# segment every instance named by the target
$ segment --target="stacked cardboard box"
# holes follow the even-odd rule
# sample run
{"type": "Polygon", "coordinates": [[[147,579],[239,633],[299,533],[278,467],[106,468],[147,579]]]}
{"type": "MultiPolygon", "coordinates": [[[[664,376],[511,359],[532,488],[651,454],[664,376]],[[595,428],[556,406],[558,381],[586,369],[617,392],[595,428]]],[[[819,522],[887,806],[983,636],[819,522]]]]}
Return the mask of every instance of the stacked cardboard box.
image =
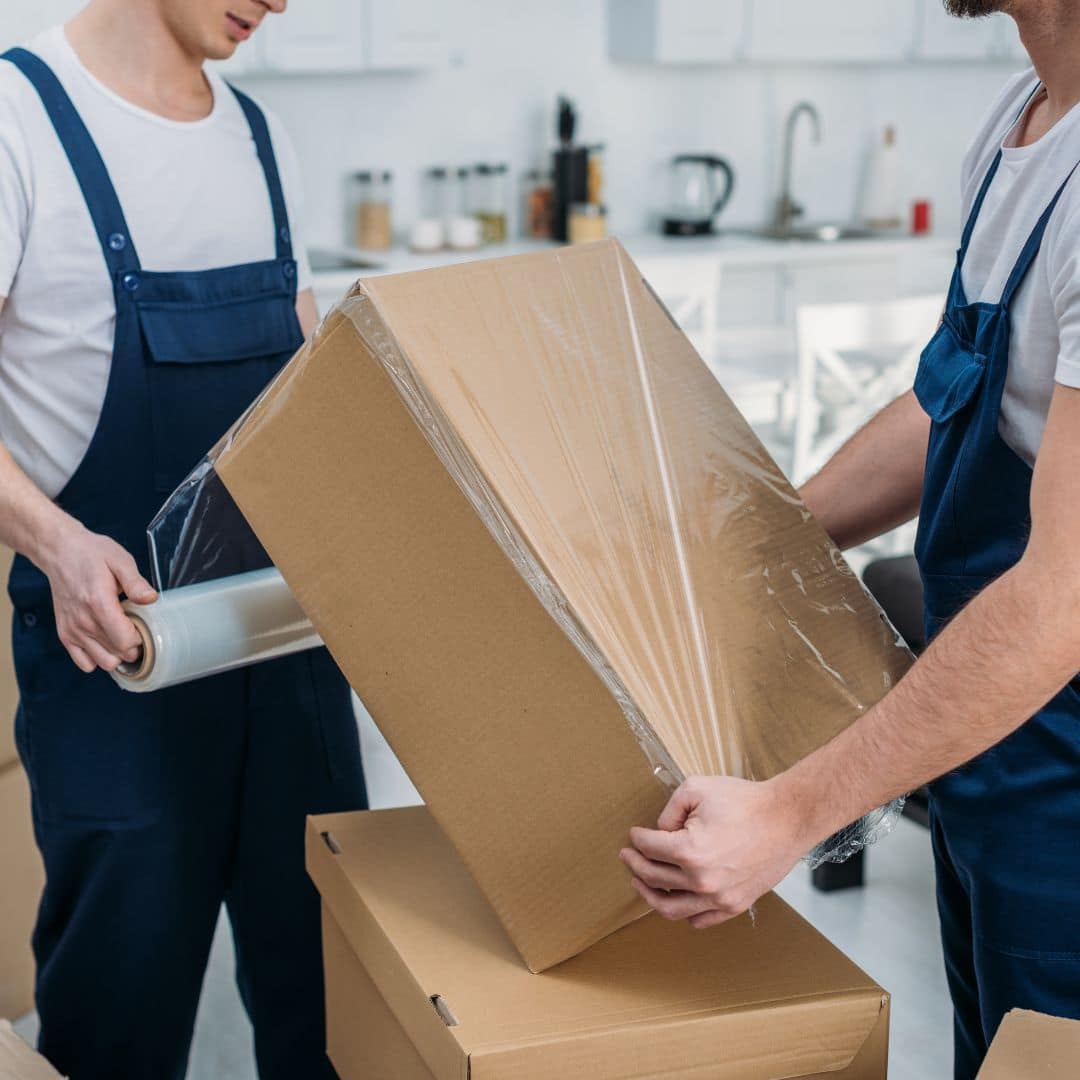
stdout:
{"type": "Polygon", "coordinates": [[[880,1080],[886,1075],[889,999],[877,985],[774,895],[761,899],[753,921],[747,916],[704,933],[651,918],[639,921],[541,976],[528,973],[495,916],[425,807],[312,819],[308,833],[308,866],[323,898],[329,1054],[342,1080],[549,1080],[626,1080],[637,1078],[740,1080],[827,1076],[842,1080],[880,1080]]]}

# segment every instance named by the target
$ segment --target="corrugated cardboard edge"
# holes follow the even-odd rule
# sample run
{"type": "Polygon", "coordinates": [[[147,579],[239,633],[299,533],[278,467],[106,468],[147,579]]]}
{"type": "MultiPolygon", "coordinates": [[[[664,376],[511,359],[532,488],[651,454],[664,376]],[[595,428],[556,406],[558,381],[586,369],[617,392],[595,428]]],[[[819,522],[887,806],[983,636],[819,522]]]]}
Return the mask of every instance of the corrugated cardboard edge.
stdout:
{"type": "MultiPolygon", "coordinates": [[[[879,990],[867,989],[770,1004],[758,1025],[747,1025],[746,1013],[758,1011],[755,1006],[681,1019],[635,1024],[636,1029],[649,1032],[647,1052],[636,1057],[633,1072],[619,1075],[659,1076],[678,1060],[682,1076],[701,1075],[713,1080],[785,1080],[840,1073],[848,1068],[875,1031],[888,1002],[879,990]],[[832,1018],[842,1008],[847,1029],[843,1046],[824,1046],[814,1027],[814,1014],[827,1010],[832,1018]],[[806,1025],[807,1032],[800,1045],[770,1046],[770,1031],[806,1025]],[[710,1027],[710,1040],[694,1041],[694,1029],[706,1024],[710,1027]],[[715,1061],[715,1046],[724,1045],[725,1061],[715,1061]]],[[[558,1040],[516,1041],[497,1047],[476,1046],[472,1050],[470,1080],[542,1080],[553,1075],[583,1075],[591,1062],[609,1061],[623,1055],[626,1024],[615,1023],[609,1028],[558,1040]]]]}
{"type": "MultiPolygon", "coordinates": [[[[546,1080],[553,1067],[568,1071],[579,1056],[589,1060],[615,1051],[627,1025],[615,1018],[609,1027],[565,1036],[556,1042],[550,1038],[509,1040],[496,1046],[479,1044],[467,1050],[435,1009],[386,932],[349,879],[338,858],[341,852],[333,838],[333,815],[308,819],[306,837],[307,869],[332,917],[353,950],[360,941],[365,949],[364,966],[385,1003],[435,1076],[457,1076],[464,1080],[546,1080]]],[[[679,1047],[685,1057],[686,1036],[694,1026],[709,1022],[726,1031],[726,1044],[743,1056],[720,1071],[717,1063],[706,1058],[690,1067],[709,1069],[709,1080],[785,1080],[812,1075],[843,1074],[888,1017],[889,996],[876,985],[777,1003],[769,1007],[769,1018],[785,1026],[823,1009],[844,1008],[847,1036],[841,1049],[824,1047],[810,1034],[805,1045],[762,1055],[759,1043],[738,1045],[732,1036],[745,1033],[745,1014],[756,1007],[636,1023],[653,1031],[651,1059],[642,1075],[655,1076],[679,1047]]]]}
{"type": "Polygon", "coordinates": [[[992,1042],[986,1059],[978,1074],[978,1080],[1073,1080],[1080,1075],[1080,1020],[1056,1017],[1023,1009],[1015,1009],[1006,1014],[992,1042]]]}

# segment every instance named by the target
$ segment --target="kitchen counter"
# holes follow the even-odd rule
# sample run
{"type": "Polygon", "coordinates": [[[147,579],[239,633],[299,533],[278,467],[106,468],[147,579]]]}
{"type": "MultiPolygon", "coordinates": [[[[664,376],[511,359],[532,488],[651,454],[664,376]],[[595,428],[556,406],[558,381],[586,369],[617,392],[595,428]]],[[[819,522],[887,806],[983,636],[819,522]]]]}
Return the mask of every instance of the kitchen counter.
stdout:
{"type": "MultiPolygon", "coordinates": [[[[617,236],[641,267],[654,260],[683,259],[735,268],[852,264],[888,259],[949,257],[957,244],[953,236],[883,236],[879,238],[838,240],[829,242],[779,241],[731,232],[707,237],[675,238],[649,232],[617,236]]],[[[359,278],[389,273],[397,273],[553,249],[555,243],[522,239],[465,252],[447,251],[416,253],[403,246],[377,253],[345,248],[320,248],[371,262],[373,266],[321,271],[315,274],[315,290],[323,296],[343,293],[359,278]]]]}

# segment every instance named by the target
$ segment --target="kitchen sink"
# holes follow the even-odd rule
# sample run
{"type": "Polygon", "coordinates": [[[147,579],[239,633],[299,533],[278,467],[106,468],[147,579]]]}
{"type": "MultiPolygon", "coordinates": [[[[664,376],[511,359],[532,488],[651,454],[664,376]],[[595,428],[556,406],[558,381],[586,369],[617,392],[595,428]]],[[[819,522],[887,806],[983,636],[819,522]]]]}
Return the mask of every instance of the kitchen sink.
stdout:
{"type": "Polygon", "coordinates": [[[870,239],[884,235],[871,229],[859,225],[842,223],[820,223],[818,224],[795,224],[782,229],[774,225],[741,229],[733,229],[732,232],[777,241],[794,241],[810,243],[829,243],[843,240],[870,239]]]}

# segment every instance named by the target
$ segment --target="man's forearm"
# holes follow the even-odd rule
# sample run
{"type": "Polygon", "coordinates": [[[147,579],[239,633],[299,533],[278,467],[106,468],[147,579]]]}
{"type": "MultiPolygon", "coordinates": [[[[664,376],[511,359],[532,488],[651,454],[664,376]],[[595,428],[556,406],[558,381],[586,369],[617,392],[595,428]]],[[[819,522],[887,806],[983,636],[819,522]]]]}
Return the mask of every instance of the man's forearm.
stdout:
{"type": "Polygon", "coordinates": [[[1051,566],[1022,562],[984,590],[945,628],[898,686],[855,724],[774,781],[780,798],[807,821],[809,846],[868,812],[967,761],[1010,734],[1055,695],[1080,670],[1080,639],[1076,617],[1080,597],[1051,566]]]}
{"type": "Polygon", "coordinates": [[[76,527],[76,523],[39,489],[14,460],[6,448],[0,442],[0,542],[12,549],[25,555],[41,567],[45,564],[60,532],[69,527],[76,527]]]}
{"type": "Polygon", "coordinates": [[[929,420],[912,392],[908,392],[879,413],[841,449],[822,471],[804,485],[800,493],[810,510],[837,545],[844,550],[884,533],[911,519],[918,512],[929,431],[929,420]]]}

